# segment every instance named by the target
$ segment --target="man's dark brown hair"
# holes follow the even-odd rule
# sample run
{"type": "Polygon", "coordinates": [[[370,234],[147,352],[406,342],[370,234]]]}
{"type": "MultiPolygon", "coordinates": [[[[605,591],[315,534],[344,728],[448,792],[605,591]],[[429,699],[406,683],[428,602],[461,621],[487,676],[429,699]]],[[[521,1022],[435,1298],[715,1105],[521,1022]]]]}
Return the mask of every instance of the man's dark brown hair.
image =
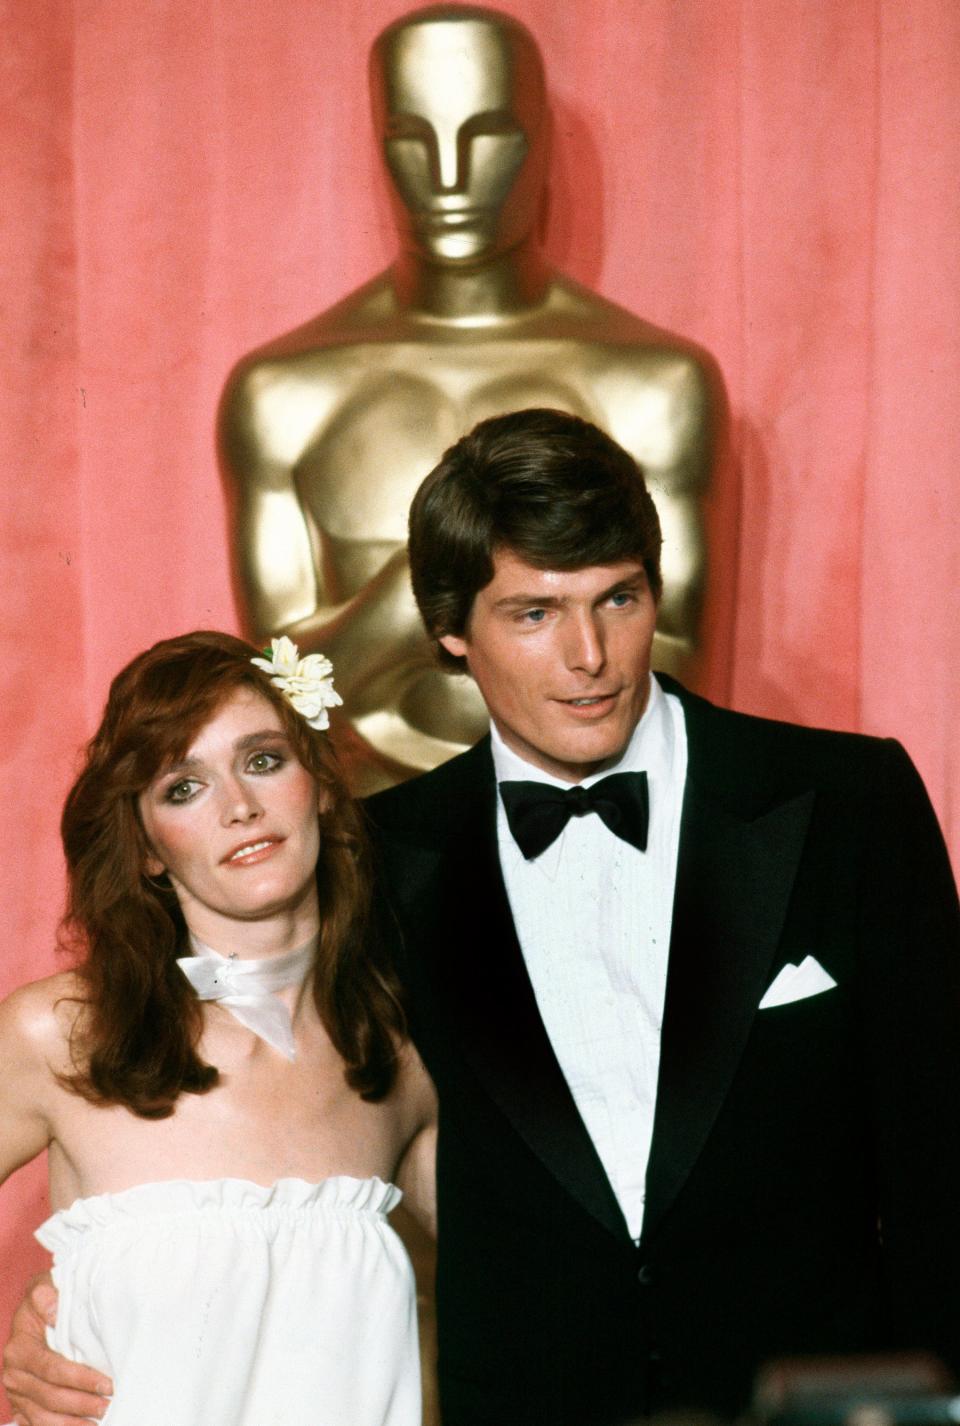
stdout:
{"type": "MultiPolygon", "coordinates": [[[[418,489],[410,511],[409,548],[413,590],[426,627],[434,640],[448,634],[464,636],[476,594],[493,579],[495,552],[506,548],[533,566],[546,569],[571,570],[635,559],[643,565],[652,594],[659,599],[662,583],[660,568],[661,531],[657,513],[635,459],[595,425],[563,411],[531,408],[484,420],[452,446],[418,489]]],[[[438,656],[444,665],[461,670],[465,663],[438,645],[438,656]]]]}

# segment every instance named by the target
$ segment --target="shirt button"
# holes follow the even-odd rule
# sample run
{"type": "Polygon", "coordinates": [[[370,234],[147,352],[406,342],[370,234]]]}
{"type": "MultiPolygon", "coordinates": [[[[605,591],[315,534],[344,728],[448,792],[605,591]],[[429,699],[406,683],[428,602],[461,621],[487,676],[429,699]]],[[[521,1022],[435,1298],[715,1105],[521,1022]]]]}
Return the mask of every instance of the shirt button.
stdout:
{"type": "Polygon", "coordinates": [[[654,1280],[653,1270],[649,1264],[645,1263],[639,1267],[637,1274],[637,1279],[641,1286],[647,1287],[652,1285],[654,1280]]]}

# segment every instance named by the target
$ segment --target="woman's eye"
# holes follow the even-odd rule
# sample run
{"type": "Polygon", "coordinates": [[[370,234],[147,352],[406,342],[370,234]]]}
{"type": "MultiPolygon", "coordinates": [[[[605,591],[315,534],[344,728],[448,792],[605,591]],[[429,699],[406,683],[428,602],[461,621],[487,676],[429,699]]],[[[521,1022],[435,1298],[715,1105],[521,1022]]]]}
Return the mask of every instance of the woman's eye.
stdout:
{"type": "Polygon", "coordinates": [[[253,754],[249,761],[248,767],[251,772],[258,773],[270,772],[281,766],[284,760],[279,754],[264,751],[253,754]]]}
{"type": "Polygon", "coordinates": [[[195,779],[183,779],[170,785],[165,791],[165,800],[172,803],[182,803],[188,801],[194,794],[199,785],[195,779]]]}

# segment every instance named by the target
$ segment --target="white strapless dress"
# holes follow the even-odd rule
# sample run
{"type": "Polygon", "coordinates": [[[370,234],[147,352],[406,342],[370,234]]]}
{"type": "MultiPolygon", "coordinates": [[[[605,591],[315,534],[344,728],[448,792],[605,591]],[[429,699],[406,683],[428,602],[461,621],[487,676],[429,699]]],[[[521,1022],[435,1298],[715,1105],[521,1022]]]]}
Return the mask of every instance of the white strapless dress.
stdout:
{"type": "Polygon", "coordinates": [[[58,1324],[47,1332],[51,1347],[71,1358],[89,1363],[113,1377],[115,1395],[104,1419],[111,1426],[417,1426],[422,1420],[414,1277],[404,1246],[386,1220],[401,1191],[378,1180],[334,1177],[317,1184],[286,1178],[267,1188],[239,1179],[158,1182],[81,1200],[47,1220],[36,1236],[54,1255],[53,1277],[59,1291],[58,1324]]]}

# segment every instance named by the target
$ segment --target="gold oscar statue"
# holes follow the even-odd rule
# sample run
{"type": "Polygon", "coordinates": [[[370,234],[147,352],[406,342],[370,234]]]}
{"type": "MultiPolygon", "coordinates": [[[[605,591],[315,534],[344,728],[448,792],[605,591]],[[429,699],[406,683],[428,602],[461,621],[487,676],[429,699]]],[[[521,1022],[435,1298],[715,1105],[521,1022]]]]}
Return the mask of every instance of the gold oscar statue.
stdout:
{"type": "Polygon", "coordinates": [[[257,641],[285,632],[305,651],[321,650],[333,660],[348,723],[339,730],[356,789],[369,791],[436,764],[477,739],[486,727],[485,712],[470,678],[440,671],[421,627],[409,585],[405,554],[406,520],[412,494],[445,448],[483,417],[522,407],[548,406],[576,412],[604,428],[637,457],[652,485],[664,529],[664,589],[654,661],[657,667],[690,675],[705,568],[700,500],[709,475],[723,403],[722,384],[709,356],[547,267],[536,234],[547,170],[549,126],[541,58],[525,27],[493,9],[440,5],[412,12],[386,28],[372,48],[371,71],[374,117],[390,179],[401,246],[394,265],[328,311],[240,360],[226,384],[219,420],[219,450],[230,503],[238,588],[247,626],[257,641]]]}

